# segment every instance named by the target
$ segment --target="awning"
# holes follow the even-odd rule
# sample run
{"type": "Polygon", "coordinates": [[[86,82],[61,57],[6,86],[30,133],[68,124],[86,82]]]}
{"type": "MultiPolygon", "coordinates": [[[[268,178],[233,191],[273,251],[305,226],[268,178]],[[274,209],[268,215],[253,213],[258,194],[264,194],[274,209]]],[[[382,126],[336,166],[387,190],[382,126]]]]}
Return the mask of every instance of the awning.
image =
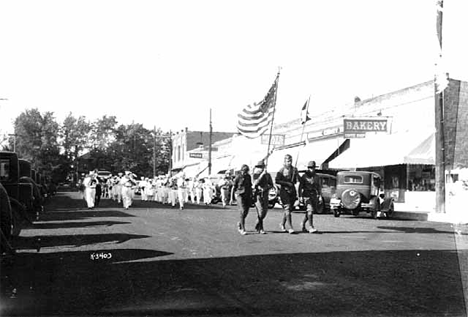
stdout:
{"type": "Polygon", "coordinates": [[[418,164],[435,165],[435,134],[432,134],[418,146],[414,149],[405,157],[405,161],[410,164],[418,164]]]}
{"type": "Polygon", "coordinates": [[[407,160],[407,156],[427,139],[427,134],[425,135],[410,133],[401,133],[397,134],[381,134],[369,135],[361,139],[350,139],[350,148],[336,158],[330,161],[329,167],[337,169],[346,169],[383,166],[406,164],[427,164],[417,160],[407,160]]]}
{"type": "Polygon", "coordinates": [[[300,169],[305,169],[309,161],[315,161],[318,167],[323,168],[323,163],[347,140],[343,138],[337,139],[332,139],[316,141],[308,143],[299,153],[299,158],[296,166],[300,169]]]}

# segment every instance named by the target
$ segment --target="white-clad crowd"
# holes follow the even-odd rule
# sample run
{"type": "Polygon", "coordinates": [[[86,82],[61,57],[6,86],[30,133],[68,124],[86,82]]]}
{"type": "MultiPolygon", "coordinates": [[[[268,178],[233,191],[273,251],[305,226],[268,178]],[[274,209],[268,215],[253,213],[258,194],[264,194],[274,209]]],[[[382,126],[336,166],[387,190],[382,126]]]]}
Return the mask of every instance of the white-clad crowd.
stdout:
{"type": "Polygon", "coordinates": [[[223,178],[215,183],[208,178],[199,178],[187,177],[183,171],[171,177],[167,176],[158,176],[154,178],[143,177],[139,180],[136,179],[136,175],[129,171],[104,178],[100,178],[94,170],[85,176],[80,185],[83,197],[86,201],[88,208],[91,209],[98,205],[100,197],[110,199],[123,204],[123,207],[127,209],[131,206],[136,193],[140,193],[142,201],[153,201],[174,207],[178,206],[181,210],[184,209],[185,203],[202,204],[211,204],[214,197],[216,197],[216,186],[218,186],[221,193],[221,200],[224,206],[233,202],[231,190],[233,182],[229,172],[223,178]]]}

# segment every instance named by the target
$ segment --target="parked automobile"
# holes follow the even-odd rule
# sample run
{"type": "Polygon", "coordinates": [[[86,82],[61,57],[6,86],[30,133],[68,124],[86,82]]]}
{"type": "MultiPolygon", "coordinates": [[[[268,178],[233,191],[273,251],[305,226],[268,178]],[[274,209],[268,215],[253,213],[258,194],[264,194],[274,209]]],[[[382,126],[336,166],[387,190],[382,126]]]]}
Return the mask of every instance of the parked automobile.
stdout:
{"type": "MultiPolygon", "coordinates": [[[[336,190],[336,177],[330,174],[322,172],[317,173],[321,182],[322,190],[322,203],[318,205],[318,210],[315,212],[320,214],[330,210],[330,201],[336,190]]],[[[280,185],[274,184],[274,187],[270,190],[269,197],[269,207],[270,209],[274,207],[276,203],[281,204],[281,200],[279,196],[280,185]]],[[[296,201],[295,206],[295,210],[299,210],[302,211],[306,209],[305,205],[302,202],[296,201]]],[[[299,170],[299,176],[302,176],[306,170],[299,170]]],[[[273,182],[275,179],[276,173],[272,174],[273,182]]]]}
{"type": "Polygon", "coordinates": [[[380,175],[374,172],[362,171],[342,171],[337,173],[337,180],[336,191],[330,201],[330,207],[335,217],[338,217],[342,214],[352,214],[357,216],[361,212],[368,212],[375,218],[382,214],[389,218],[393,215],[394,207],[393,197],[385,197],[385,193],[381,193],[381,187],[383,183],[380,175]]]}

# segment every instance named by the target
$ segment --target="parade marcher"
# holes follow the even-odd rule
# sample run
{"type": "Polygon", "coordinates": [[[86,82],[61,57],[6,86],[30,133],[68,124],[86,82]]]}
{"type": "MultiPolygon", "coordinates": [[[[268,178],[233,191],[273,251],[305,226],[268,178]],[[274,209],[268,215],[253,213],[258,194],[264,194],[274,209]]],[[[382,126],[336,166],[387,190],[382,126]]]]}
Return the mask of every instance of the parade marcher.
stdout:
{"type": "Polygon", "coordinates": [[[310,233],[315,233],[319,231],[315,228],[313,224],[313,212],[318,210],[318,206],[321,201],[321,188],[320,179],[316,173],[316,165],[315,161],[310,161],[307,167],[307,171],[300,177],[299,194],[299,199],[305,204],[306,208],[306,213],[304,218],[302,222],[302,231],[307,232],[306,226],[307,220],[310,227],[308,231],[310,233]]]}
{"type": "Polygon", "coordinates": [[[145,180],[147,184],[146,188],[145,186],[145,191],[146,197],[148,201],[152,201],[154,200],[155,192],[155,180],[153,179],[146,178],[145,180]]]}
{"type": "Polygon", "coordinates": [[[193,205],[196,201],[196,183],[195,179],[191,177],[188,182],[188,196],[190,196],[190,200],[193,205]]]}
{"type": "Polygon", "coordinates": [[[175,177],[171,177],[169,181],[169,187],[168,185],[169,191],[169,201],[173,208],[174,207],[175,207],[177,203],[178,197],[178,191],[177,180],[175,177]]]}
{"type": "Polygon", "coordinates": [[[225,206],[231,202],[231,190],[233,183],[230,171],[226,171],[225,176],[219,181],[218,185],[221,191],[221,200],[224,208],[225,206]]]}
{"type": "Polygon", "coordinates": [[[195,191],[196,201],[198,205],[199,203],[200,205],[203,194],[204,179],[198,179],[195,186],[195,191]]]}
{"type": "Polygon", "coordinates": [[[211,204],[213,195],[215,190],[213,185],[210,179],[208,178],[206,178],[203,184],[203,201],[205,205],[207,205],[211,204]]]}
{"type": "Polygon", "coordinates": [[[83,184],[85,188],[84,193],[84,194],[88,209],[93,209],[95,205],[96,188],[97,180],[94,171],[90,171],[83,181],[83,184]]]}
{"type": "Polygon", "coordinates": [[[97,181],[96,185],[95,198],[95,203],[94,201],[95,207],[98,207],[101,199],[102,193],[102,179],[98,177],[96,177],[97,181]]]}
{"type": "Polygon", "coordinates": [[[238,230],[242,235],[246,235],[245,224],[245,218],[247,217],[252,200],[252,182],[251,177],[249,173],[249,167],[244,164],[241,168],[241,172],[236,177],[234,181],[233,188],[237,202],[238,209],[240,213],[240,220],[238,223],[238,230]]]}
{"type": "Polygon", "coordinates": [[[121,178],[120,182],[122,193],[121,192],[123,204],[123,208],[128,209],[132,204],[132,187],[137,185],[136,184],[136,183],[131,172],[127,171],[123,177],[121,178]]]}
{"type": "Polygon", "coordinates": [[[146,190],[145,192],[146,185],[147,187],[147,182],[144,176],[143,177],[142,175],[141,180],[138,185],[140,192],[141,196],[141,200],[143,201],[147,201],[148,200],[146,190]]]}
{"type": "Polygon", "coordinates": [[[184,204],[187,198],[186,192],[187,193],[186,189],[187,185],[184,172],[182,172],[177,175],[177,192],[179,204],[180,211],[184,209],[184,204]]]}
{"type": "Polygon", "coordinates": [[[284,165],[279,171],[276,176],[275,180],[276,184],[281,185],[280,192],[280,197],[282,205],[284,212],[282,222],[280,223],[280,227],[283,232],[287,232],[285,227],[287,221],[289,228],[287,231],[291,234],[295,232],[292,225],[292,211],[294,207],[294,204],[297,199],[296,183],[298,183],[299,179],[298,172],[297,168],[292,166],[292,155],[287,154],[284,159],[284,165]]]}
{"type": "Polygon", "coordinates": [[[269,192],[273,185],[273,181],[270,174],[266,171],[266,167],[263,160],[256,164],[252,177],[253,179],[253,197],[255,205],[257,212],[257,222],[255,227],[258,233],[265,234],[263,225],[263,221],[268,211],[268,206],[269,192]]]}
{"type": "Polygon", "coordinates": [[[123,173],[121,172],[119,172],[117,177],[116,178],[116,182],[114,186],[115,193],[117,202],[120,204],[122,200],[122,186],[121,181],[123,177],[123,173]]]}

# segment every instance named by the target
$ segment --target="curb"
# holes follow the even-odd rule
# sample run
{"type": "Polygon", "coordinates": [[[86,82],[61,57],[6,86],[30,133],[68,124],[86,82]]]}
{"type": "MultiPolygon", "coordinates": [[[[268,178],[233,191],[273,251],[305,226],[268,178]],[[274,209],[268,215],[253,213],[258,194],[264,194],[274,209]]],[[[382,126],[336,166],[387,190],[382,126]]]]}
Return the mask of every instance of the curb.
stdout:
{"type": "Polygon", "coordinates": [[[428,221],[429,218],[428,213],[420,212],[408,212],[398,211],[394,211],[393,214],[392,218],[394,219],[407,220],[428,221]]]}

